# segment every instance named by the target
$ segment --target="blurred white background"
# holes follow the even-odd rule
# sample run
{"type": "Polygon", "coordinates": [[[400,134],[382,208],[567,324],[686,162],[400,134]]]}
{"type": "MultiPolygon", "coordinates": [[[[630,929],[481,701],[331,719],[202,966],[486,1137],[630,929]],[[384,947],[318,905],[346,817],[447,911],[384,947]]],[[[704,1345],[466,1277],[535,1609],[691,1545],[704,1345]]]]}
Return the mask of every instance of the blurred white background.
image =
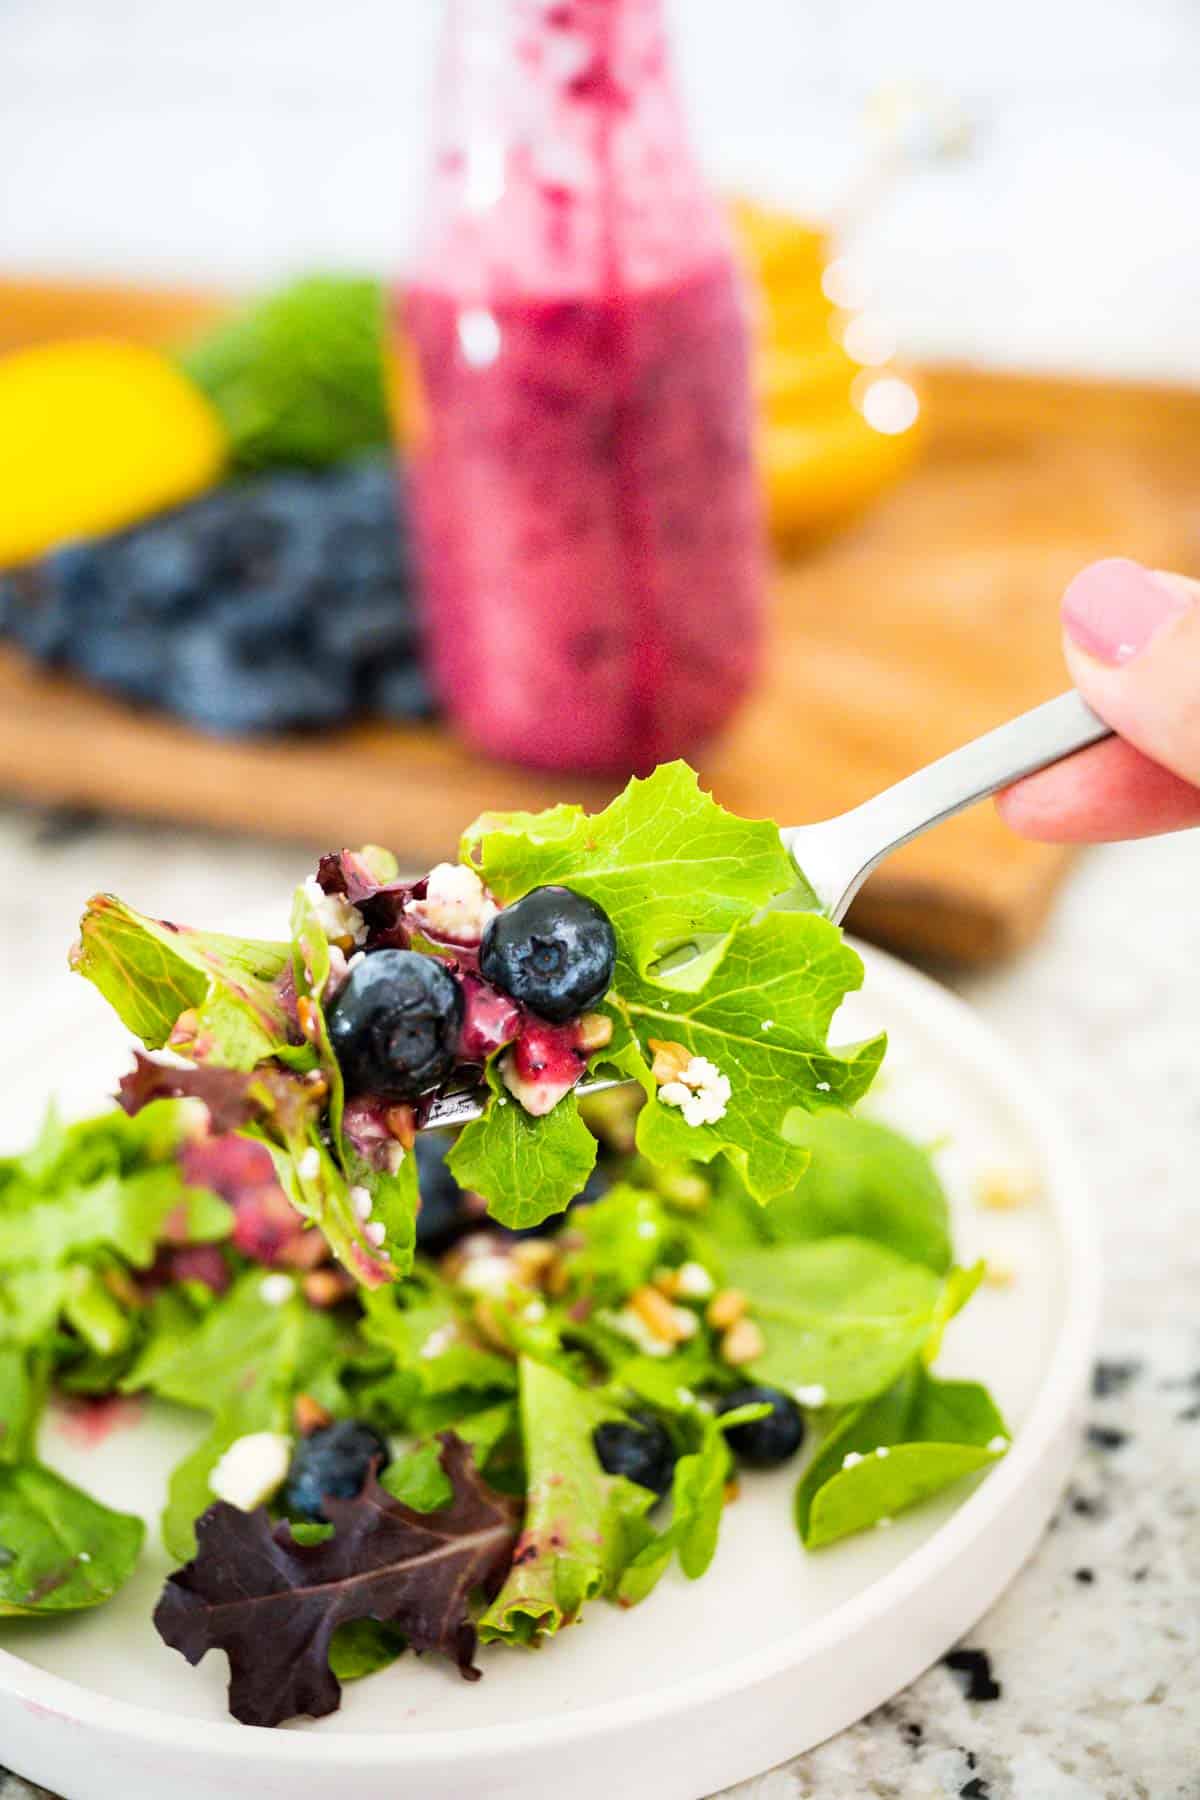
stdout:
{"type": "MultiPolygon", "coordinates": [[[[856,237],[853,251],[875,305],[898,329],[906,351],[1008,364],[1200,378],[1200,4],[1195,0],[1021,0],[964,6],[961,0],[673,0],[680,56],[698,139],[717,177],[821,211],[843,199],[868,153],[870,97],[886,84],[921,83],[960,106],[974,131],[968,155],[920,168],[856,237]]],[[[0,0],[0,264],[6,271],[91,272],[247,282],[316,263],[400,268],[420,197],[433,51],[442,0],[291,0],[273,5],[217,0],[0,0]]]]}

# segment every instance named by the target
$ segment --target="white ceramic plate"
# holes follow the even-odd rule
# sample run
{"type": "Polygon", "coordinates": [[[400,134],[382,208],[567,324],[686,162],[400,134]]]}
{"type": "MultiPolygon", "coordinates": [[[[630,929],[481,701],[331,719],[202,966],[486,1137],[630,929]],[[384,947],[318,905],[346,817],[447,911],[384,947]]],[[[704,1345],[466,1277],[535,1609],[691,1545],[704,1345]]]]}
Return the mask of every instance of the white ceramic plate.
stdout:
{"type": "MultiPolygon", "coordinates": [[[[340,1714],[277,1731],[242,1728],[225,1715],[225,1658],[214,1653],[195,1671],[159,1642],[149,1622],[168,1563],[152,1529],[138,1575],[109,1607],[57,1623],[6,1621],[0,1658],[0,1753],[4,1762],[71,1800],[268,1800],[324,1800],[341,1791],[356,1799],[513,1800],[564,1790],[576,1800],[694,1800],[796,1754],[857,1719],[913,1679],[976,1621],[1028,1556],[1043,1529],[1067,1471],[1098,1315],[1098,1260],[1088,1203],[1071,1149],[1021,1062],[952,997],[891,959],[868,949],[866,991],[849,1002],[837,1024],[844,1038],[886,1026],[893,1040],[877,1110],[929,1141],[946,1141],[938,1159],[953,1200],[960,1256],[986,1253],[1014,1270],[1010,1287],[985,1287],[949,1332],[939,1369],[988,1381],[1016,1434],[1010,1454],[979,1483],[898,1519],[893,1526],[806,1557],[792,1530],[790,1500],[796,1469],[748,1479],[725,1521],[715,1565],[698,1584],[671,1577],[633,1614],[595,1604],[581,1625],[536,1655],[493,1647],[480,1653],[486,1679],[469,1687],[447,1668],[409,1658],[346,1691],[340,1714]],[[1032,1170],[1042,1197],[1016,1212],[980,1212],[970,1194],[980,1168],[1001,1163],[1032,1170]]],[[[94,1445],[78,1441],[67,1415],[48,1420],[41,1445],[45,1459],[113,1504],[156,1520],[167,1472],[197,1431],[190,1416],[153,1407],[94,1445]]],[[[20,1145],[52,1084],[72,1112],[101,1101],[122,1061],[121,1033],[85,1006],[85,1022],[48,1062],[4,1073],[0,1142],[20,1145]]]]}

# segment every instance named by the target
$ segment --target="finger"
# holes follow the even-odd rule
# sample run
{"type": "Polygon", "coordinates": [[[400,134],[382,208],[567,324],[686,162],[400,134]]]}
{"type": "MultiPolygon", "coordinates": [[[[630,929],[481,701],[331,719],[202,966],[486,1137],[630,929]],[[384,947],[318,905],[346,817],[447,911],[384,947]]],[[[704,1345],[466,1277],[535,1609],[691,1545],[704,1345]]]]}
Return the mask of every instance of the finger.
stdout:
{"type": "Polygon", "coordinates": [[[1200,825],[1200,790],[1118,739],[1112,739],[1020,782],[997,796],[998,809],[1009,827],[1026,838],[1058,843],[1097,843],[1154,835],[1200,825]]]}
{"type": "Polygon", "coordinates": [[[1068,587],[1062,605],[1065,650],[1072,677],[1087,701],[1116,732],[1145,756],[1196,787],[1200,781],[1200,585],[1177,575],[1149,571],[1125,559],[1112,559],[1087,567],[1068,587]]]}

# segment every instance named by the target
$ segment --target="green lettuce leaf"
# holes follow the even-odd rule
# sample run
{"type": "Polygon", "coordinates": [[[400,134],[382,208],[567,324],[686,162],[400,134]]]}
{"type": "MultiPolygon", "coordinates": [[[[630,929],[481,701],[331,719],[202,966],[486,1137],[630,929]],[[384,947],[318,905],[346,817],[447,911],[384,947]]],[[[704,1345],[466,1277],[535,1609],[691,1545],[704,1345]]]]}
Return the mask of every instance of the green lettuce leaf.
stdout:
{"type": "Polygon", "coordinates": [[[62,1313],[98,1355],[115,1355],[128,1340],[132,1322],[101,1282],[97,1265],[117,1257],[138,1268],[148,1267],[168,1230],[174,1242],[215,1242],[229,1236],[233,1221],[229,1207],[213,1193],[185,1186],[175,1154],[192,1124],[185,1104],[161,1100],[133,1120],[118,1110],[65,1127],[51,1111],[31,1151],[0,1163],[0,1344],[37,1345],[48,1339],[62,1313]]]}
{"type": "Polygon", "coordinates": [[[112,895],[100,894],[90,900],[80,924],[80,937],[71,954],[71,966],[99,989],[129,1030],[153,1050],[169,1044],[195,1060],[246,1071],[287,1046],[288,1021],[275,985],[291,954],[288,945],[235,938],[147,918],[112,895]]]}
{"type": "Polygon", "coordinates": [[[104,1506],[50,1470],[32,1461],[0,1467],[0,1616],[66,1613],[95,1607],[111,1597],[132,1572],[145,1532],[141,1520],[104,1506]]]}
{"type": "Polygon", "coordinates": [[[14,1464],[32,1460],[38,1425],[45,1400],[49,1376],[49,1357],[47,1353],[13,1345],[0,1345],[0,1464],[14,1464]]]}
{"type": "Polygon", "coordinates": [[[301,1388],[323,1399],[340,1363],[338,1325],[330,1315],[310,1308],[297,1293],[280,1305],[262,1299],[264,1271],[254,1267],[244,1273],[226,1295],[213,1303],[189,1330],[182,1317],[151,1340],[121,1384],[122,1392],[149,1391],[161,1398],[210,1413],[221,1413],[231,1402],[259,1387],[283,1394],[286,1405],[301,1388]]]}
{"type": "Polygon", "coordinates": [[[987,1468],[1005,1453],[1009,1435],[1003,1418],[987,1390],[974,1382],[938,1380],[919,1361],[912,1364],[888,1391],[847,1412],[836,1422],[798,1485],[795,1504],[797,1529],[809,1549],[820,1547],[899,1514],[966,1476],[987,1468]]]}
{"type": "Polygon", "coordinates": [[[825,1389],[824,1405],[839,1406],[868,1398],[889,1386],[917,1354],[935,1352],[946,1319],[967,1300],[982,1271],[953,1272],[942,1281],[925,1265],[910,1262],[868,1239],[832,1238],[808,1244],[791,1244],[730,1251],[724,1260],[727,1280],[748,1294],[752,1316],[763,1330],[767,1348],[751,1367],[751,1378],[790,1390],[801,1387],[825,1389]]]}
{"type": "Polygon", "coordinates": [[[587,1296],[603,1306],[618,1306],[637,1288],[647,1282],[658,1265],[668,1260],[667,1253],[679,1235],[679,1223],[670,1217],[658,1196],[630,1183],[618,1182],[596,1204],[574,1211],[571,1218],[572,1245],[565,1259],[572,1292],[587,1296]]]}
{"type": "Polygon", "coordinates": [[[700,788],[694,771],[680,761],[661,766],[646,780],[635,779],[606,809],[592,816],[576,805],[560,805],[541,813],[484,814],[463,834],[461,856],[478,868],[489,888],[507,902],[540,885],[562,883],[598,902],[611,918],[618,944],[618,988],[628,975],[643,977],[655,961],[678,947],[720,936],[775,897],[797,886],[797,871],[770,821],[745,821],[723,810],[700,788]]]}
{"type": "MultiPolygon", "coordinates": [[[[428,1277],[423,1284],[384,1289],[365,1295],[362,1328],[365,1341],[389,1351],[396,1370],[410,1373],[418,1379],[422,1396],[516,1392],[517,1378],[515,1362],[482,1345],[471,1332],[450,1286],[428,1277]]],[[[439,1420],[436,1430],[453,1423],[453,1419],[439,1420]]]]}
{"type": "Polygon", "coordinates": [[[576,1096],[569,1092],[547,1116],[535,1119],[503,1091],[492,1072],[488,1074],[494,1092],[485,1115],[464,1127],[447,1158],[447,1165],[463,1188],[483,1196],[495,1221],[508,1228],[525,1229],[562,1210],[583,1188],[597,1158],[597,1143],[580,1116],[576,1096]]]}
{"type": "MultiPolygon", "coordinates": [[[[593,817],[570,805],[541,814],[485,815],[464,835],[463,852],[503,900],[513,899],[538,884],[561,882],[597,901],[610,914],[617,940],[616,969],[605,1009],[615,1024],[612,1043],[595,1057],[595,1066],[640,1082],[648,1098],[637,1127],[637,1146],[657,1165],[727,1156],[757,1200],[766,1201],[792,1187],[807,1165],[808,1152],[786,1129],[790,1116],[805,1109],[852,1106],[867,1089],[885,1052],[883,1038],[838,1052],[827,1043],[833,1013],[862,977],[862,964],[828,920],[796,908],[810,899],[773,824],[736,820],[700,791],[693,771],[676,762],[631,785],[606,809],[593,817]],[[724,1118],[711,1124],[688,1126],[681,1113],[660,1103],[650,1069],[655,1039],[676,1042],[713,1063],[732,1085],[724,1118]]],[[[461,1182],[484,1194],[494,1215],[506,1223],[530,1224],[565,1206],[586,1175],[590,1151],[575,1117],[573,1097],[540,1122],[500,1104],[494,1096],[484,1117],[469,1127],[452,1164],[461,1182]]]]}
{"type": "MultiPolygon", "coordinates": [[[[679,1457],[672,1478],[670,1523],[632,1558],[619,1581],[618,1597],[623,1605],[637,1604],[653,1590],[676,1554],[686,1577],[697,1580],[706,1572],[715,1553],[732,1461],[723,1433],[728,1424],[741,1422],[746,1408],[719,1420],[696,1409],[691,1416],[694,1446],[679,1457]]],[[[763,1409],[748,1409],[756,1416],[763,1409]]]]}
{"type": "Polygon", "coordinates": [[[628,1025],[642,1052],[640,1076],[649,1098],[636,1127],[638,1148],[655,1164],[689,1158],[707,1163],[723,1151],[755,1198],[766,1203],[792,1188],[809,1163],[809,1151],[788,1132],[789,1121],[807,1109],[856,1105],[875,1077],[887,1046],[882,1037],[835,1052],[826,1042],[832,1018],[847,993],[861,986],[863,964],[835,927],[815,914],[775,910],[739,926],[714,951],[657,982],[630,983],[610,995],[609,1008],[628,1025]],[[651,1040],[682,1043],[694,1056],[707,1058],[728,1078],[732,1089],[724,1118],[714,1124],[689,1126],[678,1109],[661,1104],[650,1076],[651,1040]]]}
{"type": "Polygon", "coordinates": [[[864,1117],[828,1110],[791,1115],[784,1129],[789,1140],[808,1151],[812,1160],[796,1187],[757,1213],[761,1235],[768,1242],[799,1242],[834,1236],[870,1238],[940,1274],[950,1268],[951,1254],[948,1201],[926,1150],[886,1125],[864,1117]]]}
{"type": "Polygon", "coordinates": [[[593,1447],[593,1433],[598,1424],[626,1415],[603,1393],[582,1389],[553,1369],[525,1357],[521,1364],[521,1415],[528,1479],[525,1521],[509,1574],[499,1595],[479,1621],[480,1640],[534,1645],[576,1618],[588,1599],[614,1593],[623,1573],[652,1533],[644,1518],[654,1501],[653,1493],[603,1471],[593,1447]]]}
{"type": "MultiPolygon", "coordinates": [[[[407,1640],[396,1628],[371,1619],[344,1622],[335,1629],[330,1643],[329,1666],[335,1677],[341,1682],[357,1680],[379,1671],[395,1662],[407,1646],[407,1640]]],[[[414,1501],[408,1500],[415,1510],[421,1510],[414,1501]]]]}

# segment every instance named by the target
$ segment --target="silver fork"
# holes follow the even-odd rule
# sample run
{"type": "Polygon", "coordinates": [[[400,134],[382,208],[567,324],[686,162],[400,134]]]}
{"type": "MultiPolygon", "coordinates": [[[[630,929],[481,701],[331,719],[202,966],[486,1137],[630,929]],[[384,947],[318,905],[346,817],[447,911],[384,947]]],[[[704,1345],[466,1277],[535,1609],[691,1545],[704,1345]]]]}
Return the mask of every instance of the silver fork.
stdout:
{"type": "MultiPolygon", "coordinates": [[[[1112,734],[1111,730],[1085,703],[1077,692],[1071,691],[1025,713],[930,764],[848,812],[817,823],[782,829],[781,838],[816,898],[817,909],[839,924],[864,881],[889,854],[933,827],[1024,776],[1069,757],[1112,734]]],[[[440,1096],[430,1110],[422,1129],[456,1127],[481,1116],[483,1099],[477,1089],[440,1096]]],[[[628,1084],[614,1078],[594,1078],[578,1085],[580,1095],[628,1084]]]]}

